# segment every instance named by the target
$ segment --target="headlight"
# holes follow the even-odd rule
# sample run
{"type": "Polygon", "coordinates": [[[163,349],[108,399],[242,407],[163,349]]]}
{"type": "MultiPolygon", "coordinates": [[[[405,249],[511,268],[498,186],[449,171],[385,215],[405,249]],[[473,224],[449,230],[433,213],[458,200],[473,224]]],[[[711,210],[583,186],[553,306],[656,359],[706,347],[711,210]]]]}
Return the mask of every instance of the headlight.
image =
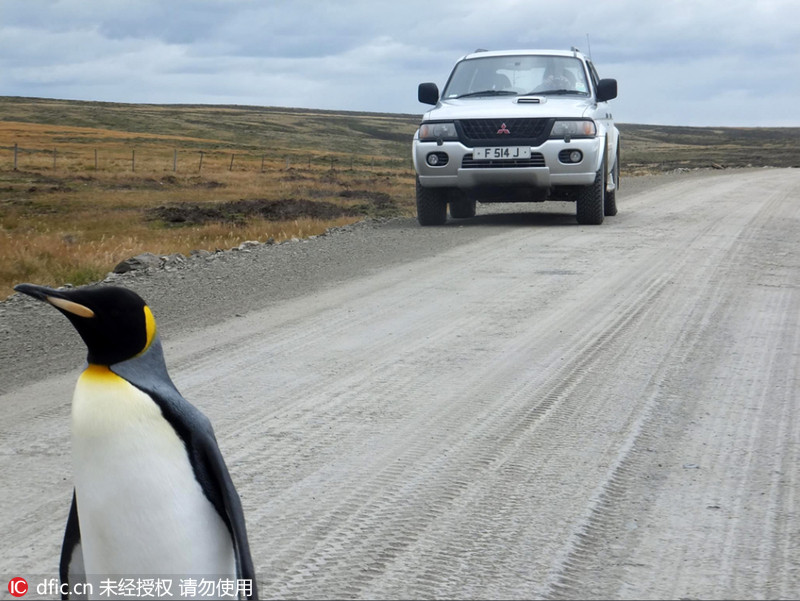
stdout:
{"type": "Polygon", "coordinates": [[[424,123],[420,126],[419,133],[419,139],[422,141],[434,141],[439,139],[448,140],[454,140],[458,138],[454,122],[441,122],[439,123],[424,123]]]}
{"type": "Polygon", "coordinates": [[[551,132],[550,138],[563,138],[567,137],[571,138],[594,137],[597,132],[594,121],[588,120],[558,120],[554,122],[551,132]]]}

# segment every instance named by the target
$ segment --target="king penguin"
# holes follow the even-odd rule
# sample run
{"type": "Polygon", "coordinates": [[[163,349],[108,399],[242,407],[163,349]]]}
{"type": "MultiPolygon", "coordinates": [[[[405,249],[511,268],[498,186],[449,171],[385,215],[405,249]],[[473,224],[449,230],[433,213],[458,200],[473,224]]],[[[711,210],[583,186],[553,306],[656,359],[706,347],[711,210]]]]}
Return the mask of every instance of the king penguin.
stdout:
{"type": "Polygon", "coordinates": [[[92,582],[96,597],[100,580],[130,576],[170,579],[174,599],[180,596],[179,581],[184,578],[234,582],[247,599],[257,599],[257,589],[241,503],[216,441],[209,419],[181,396],[168,374],[153,314],[142,298],[126,288],[103,286],[59,290],[22,283],[14,289],[56,307],[72,324],[88,347],[87,364],[77,381],[72,400],[72,443],[74,490],[62,547],[60,570],[61,583],[79,582],[92,582]]]}

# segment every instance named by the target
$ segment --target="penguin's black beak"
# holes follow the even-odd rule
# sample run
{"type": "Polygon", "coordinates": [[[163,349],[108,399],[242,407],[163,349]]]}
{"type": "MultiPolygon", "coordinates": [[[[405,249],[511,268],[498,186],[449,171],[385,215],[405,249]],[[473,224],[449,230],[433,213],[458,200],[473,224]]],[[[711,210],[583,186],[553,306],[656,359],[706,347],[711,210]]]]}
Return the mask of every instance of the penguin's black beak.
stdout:
{"type": "Polygon", "coordinates": [[[46,301],[48,295],[58,294],[58,291],[46,287],[25,283],[15,285],[14,290],[21,293],[25,294],[42,301],[46,301]]]}
{"type": "Polygon", "coordinates": [[[14,290],[21,293],[28,295],[41,301],[47,302],[63,312],[85,318],[90,318],[94,317],[94,311],[88,307],[79,303],[73,301],[68,298],[68,293],[50,288],[26,283],[15,285],[14,290]]]}

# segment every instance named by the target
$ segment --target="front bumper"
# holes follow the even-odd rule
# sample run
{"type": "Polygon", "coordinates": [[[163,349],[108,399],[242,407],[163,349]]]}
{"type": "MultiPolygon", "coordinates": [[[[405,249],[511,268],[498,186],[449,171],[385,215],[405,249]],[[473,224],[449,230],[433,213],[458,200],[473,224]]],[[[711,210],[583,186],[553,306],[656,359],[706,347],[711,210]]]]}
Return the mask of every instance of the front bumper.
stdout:
{"type": "Polygon", "coordinates": [[[548,140],[537,147],[531,147],[532,160],[523,166],[511,166],[500,161],[489,164],[469,161],[474,150],[458,141],[432,142],[421,142],[415,138],[413,146],[413,163],[422,187],[446,187],[466,189],[488,186],[550,188],[556,186],[589,185],[593,183],[603,161],[604,137],[574,139],[568,142],[561,139],[548,140]],[[563,150],[579,150],[583,157],[579,163],[564,163],[558,157],[563,150]],[[440,166],[428,165],[427,158],[430,153],[443,153],[447,155],[447,164],[440,166]]]}

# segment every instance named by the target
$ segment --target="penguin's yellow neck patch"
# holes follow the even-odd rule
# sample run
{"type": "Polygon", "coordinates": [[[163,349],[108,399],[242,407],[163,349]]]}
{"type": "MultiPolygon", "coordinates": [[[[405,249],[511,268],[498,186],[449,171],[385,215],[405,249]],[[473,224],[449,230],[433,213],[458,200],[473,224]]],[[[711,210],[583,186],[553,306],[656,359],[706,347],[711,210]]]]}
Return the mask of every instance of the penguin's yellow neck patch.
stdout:
{"type": "Polygon", "coordinates": [[[157,330],[155,319],[149,307],[145,304],[144,308],[146,332],[146,343],[142,352],[146,351],[150,346],[155,338],[157,330]]]}
{"type": "Polygon", "coordinates": [[[90,363],[82,373],[80,378],[85,378],[96,381],[105,380],[121,379],[118,375],[114,374],[107,366],[90,363]]]}

